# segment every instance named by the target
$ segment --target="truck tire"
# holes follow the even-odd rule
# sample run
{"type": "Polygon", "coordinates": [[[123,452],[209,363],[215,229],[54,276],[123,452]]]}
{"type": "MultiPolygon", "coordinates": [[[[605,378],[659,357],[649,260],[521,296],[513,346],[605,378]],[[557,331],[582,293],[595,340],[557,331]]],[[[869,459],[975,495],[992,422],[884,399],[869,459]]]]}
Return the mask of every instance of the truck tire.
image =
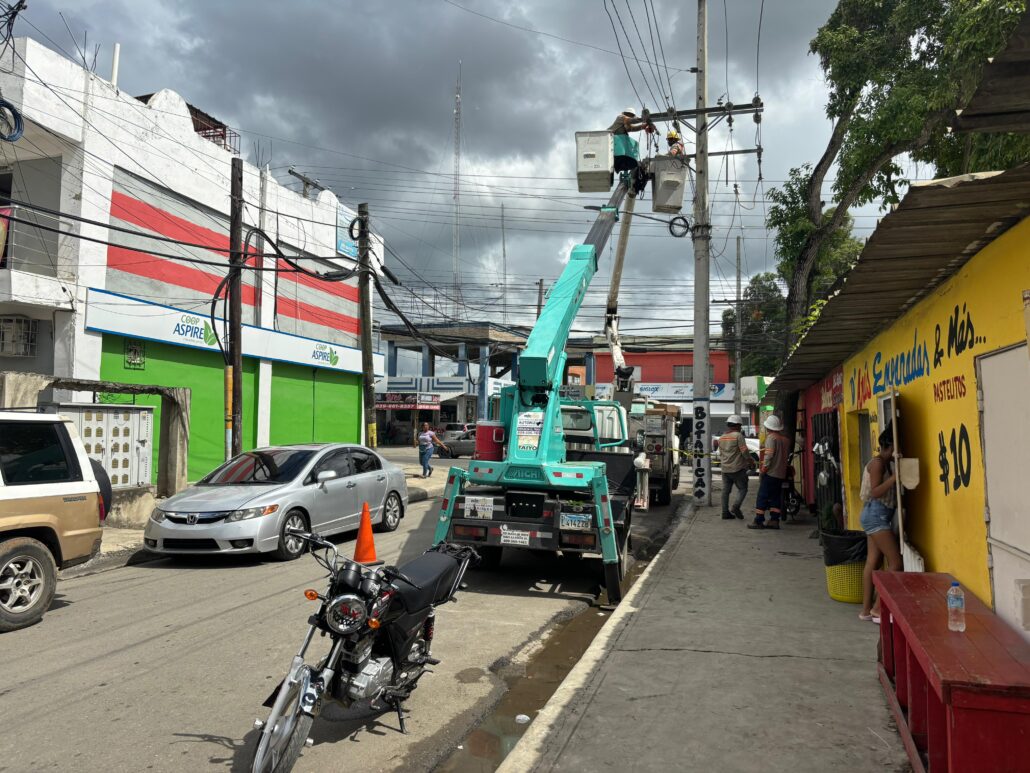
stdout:
{"type": "Polygon", "coordinates": [[[680,469],[679,465],[675,463],[675,458],[671,455],[670,456],[669,468],[673,471],[672,478],[672,490],[674,491],[678,489],[680,484],[680,469]]]}
{"type": "Polygon", "coordinates": [[[659,505],[669,505],[672,500],[672,492],[674,488],[672,477],[666,477],[660,481],[660,485],[656,492],[655,499],[655,503],[659,505]]]}
{"type": "Polygon", "coordinates": [[[476,568],[481,571],[491,571],[497,569],[501,562],[503,555],[503,548],[499,546],[482,546],[474,548],[480,557],[480,561],[476,568]]]}
{"type": "Polygon", "coordinates": [[[39,621],[52,603],[56,588],[56,563],[50,551],[43,543],[29,537],[16,537],[0,543],[0,591],[0,633],[12,631],[32,625],[39,621]]]}

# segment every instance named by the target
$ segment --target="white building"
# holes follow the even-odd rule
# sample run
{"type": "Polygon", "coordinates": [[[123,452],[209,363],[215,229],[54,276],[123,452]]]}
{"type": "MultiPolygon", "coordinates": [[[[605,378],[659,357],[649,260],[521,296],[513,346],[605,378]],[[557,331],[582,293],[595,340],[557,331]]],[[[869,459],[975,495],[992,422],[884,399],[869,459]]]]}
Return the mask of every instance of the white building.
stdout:
{"type": "MultiPolygon", "coordinates": [[[[32,39],[18,38],[0,64],[0,89],[24,116],[24,136],[14,143],[0,142],[0,197],[12,201],[0,273],[0,369],[121,382],[192,388],[189,478],[196,479],[221,461],[223,452],[222,359],[212,332],[223,333],[220,312],[213,331],[207,322],[212,294],[226,272],[233,131],[171,91],[160,91],[141,101],[32,39]],[[145,236],[156,235],[175,240],[165,243],[145,236]]],[[[244,362],[244,446],[309,441],[358,441],[361,437],[361,368],[357,279],[334,284],[296,273],[245,271],[243,280],[244,362]]],[[[244,226],[259,225],[291,256],[322,259],[305,263],[318,272],[353,267],[357,249],[346,232],[355,215],[326,190],[311,200],[278,184],[266,170],[244,163],[244,226]]],[[[274,268],[276,259],[254,257],[248,264],[274,268]]],[[[56,395],[54,399],[92,401],[93,395],[56,395]]],[[[373,255],[382,260],[382,242],[373,239],[373,255]]],[[[375,355],[376,374],[385,373],[383,356],[375,355]]]]}

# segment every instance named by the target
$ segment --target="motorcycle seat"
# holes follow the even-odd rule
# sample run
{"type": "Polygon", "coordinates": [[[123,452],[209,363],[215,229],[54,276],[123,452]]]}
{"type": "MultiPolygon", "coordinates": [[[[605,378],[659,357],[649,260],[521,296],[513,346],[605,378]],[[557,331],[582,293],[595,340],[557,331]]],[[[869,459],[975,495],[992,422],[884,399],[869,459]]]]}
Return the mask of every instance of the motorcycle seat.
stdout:
{"type": "Polygon", "coordinates": [[[397,596],[409,614],[446,600],[455,580],[460,567],[459,560],[449,555],[433,551],[428,552],[400,567],[401,572],[421,587],[417,589],[401,580],[394,580],[393,585],[397,591],[397,596]]]}

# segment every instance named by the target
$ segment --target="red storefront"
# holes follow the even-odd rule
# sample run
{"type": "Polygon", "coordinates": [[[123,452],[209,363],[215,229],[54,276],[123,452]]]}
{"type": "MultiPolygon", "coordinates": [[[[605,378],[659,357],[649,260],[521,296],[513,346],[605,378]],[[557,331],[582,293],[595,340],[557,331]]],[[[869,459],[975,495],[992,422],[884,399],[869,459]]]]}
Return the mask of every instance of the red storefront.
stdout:
{"type": "Polygon", "coordinates": [[[808,505],[819,512],[838,503],[844,502],[840,464],[840,406],[843,401],[843,373],[841,367],[837,367],[828,375],[805,390],[802,401],[804,421],[799,423],[803,429],[802,450],[803,494],[808,505]]]}

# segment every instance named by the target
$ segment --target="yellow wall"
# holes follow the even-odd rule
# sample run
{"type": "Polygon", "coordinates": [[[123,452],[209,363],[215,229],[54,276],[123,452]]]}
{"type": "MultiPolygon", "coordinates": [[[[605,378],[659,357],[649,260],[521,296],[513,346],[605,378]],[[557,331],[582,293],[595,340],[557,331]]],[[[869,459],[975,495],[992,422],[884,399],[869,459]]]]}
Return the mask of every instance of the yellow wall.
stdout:
{"type": "MultiPolygon", "coordinates": [[[[906,535],[925,558],[927,571],[948,571],[987,603],[992,603],[987,562],[984,475],[976,394],[975,357],[1026,340],[1021,290],[1030,287],[1030,219],[1026,219],[977,254],[957,274],[875,338],[865,348],[844,363],[844,391],[842,445],[848,518],[851,528],[859,528],[860,503],[858,492],[864,458],[859,460],[858,415],[863,410],[870,414],[873,451],[876,447],[878,398],[896,389],[900,395],[901,453],[920,460],[920,485],[905,495],[906,535]],[[953,432],[956,455],[951,449],[953,432]]],[[[1025,432],[1029,429],[1012,427],[1014,432],[1025,432]]]]}

